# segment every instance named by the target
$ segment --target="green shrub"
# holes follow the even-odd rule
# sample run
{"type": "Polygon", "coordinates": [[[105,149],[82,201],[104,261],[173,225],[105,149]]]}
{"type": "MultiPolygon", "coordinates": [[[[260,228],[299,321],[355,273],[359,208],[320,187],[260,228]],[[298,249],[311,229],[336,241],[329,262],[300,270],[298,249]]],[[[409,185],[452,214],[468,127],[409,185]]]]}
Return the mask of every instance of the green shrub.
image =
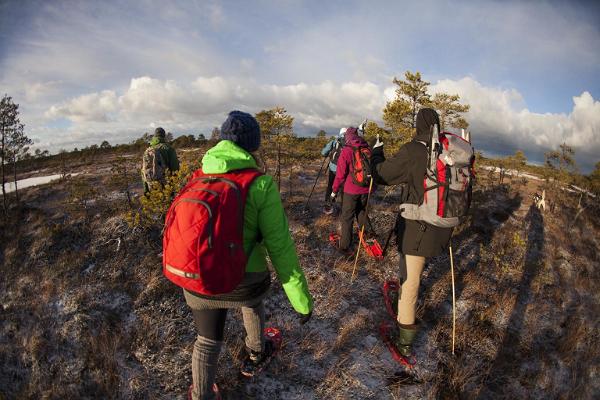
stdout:
{"type": "Polygon", "coordinates": [[[136,227],[153,228],[159,227],[163,225],[165,216],[170,206],[173,199],[185,184],[191,175],[198,167],[198,165],[191,165],[186,163],[182,163],[179,170],[168,176],[164,185],[157,182],[152,184],[149,192],[139,198],[140,205],[138,210],[129,212],[127,218],[129,224],[136,227]]]}

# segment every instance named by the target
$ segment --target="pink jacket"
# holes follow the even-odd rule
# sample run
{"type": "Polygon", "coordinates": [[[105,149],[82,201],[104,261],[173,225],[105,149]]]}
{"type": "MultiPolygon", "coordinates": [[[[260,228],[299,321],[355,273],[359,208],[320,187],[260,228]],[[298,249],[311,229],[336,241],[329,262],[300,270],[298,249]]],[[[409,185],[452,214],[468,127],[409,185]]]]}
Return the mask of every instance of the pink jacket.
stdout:
{"type": "MultiPolygon", "coordinates": [[[[335,178],[332,189],[337,194],[342,184],[344,185],[343,190],[344,193],[353,194],[369,194],[369,188],[357,186],[353,183],[351,174],[353,151],[352,147],[368,147],[368,145],[364,138],[358,135],[356,128],[348,128],[348,129],[345,135],[345,145],[340,154],[337,165],[337,169],[335,178]]],[[[373,185],[372,191],[375,191],[375,185],[373,185]]]]}

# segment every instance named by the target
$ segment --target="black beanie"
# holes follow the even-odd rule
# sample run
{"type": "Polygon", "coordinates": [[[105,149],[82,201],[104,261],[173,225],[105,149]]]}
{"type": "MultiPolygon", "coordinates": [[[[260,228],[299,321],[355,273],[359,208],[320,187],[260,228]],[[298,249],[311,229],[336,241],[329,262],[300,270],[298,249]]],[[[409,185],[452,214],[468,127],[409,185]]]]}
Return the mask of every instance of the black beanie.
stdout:
{"type": "Polygon", "coordinates": [[[224,140],[231,140],[244,149],[249,152],[254,152],[260,147],[260,128],[258,123],[252,115],[241,111],[231,111],[221,128],[220,138],[224,140]]]}
{"type": "Polygon", "coordinates": [[[155,129],[154,136],[157,137],[164,139],[165,137],[165,130],[161,127],[159,127],[155,129]]]}

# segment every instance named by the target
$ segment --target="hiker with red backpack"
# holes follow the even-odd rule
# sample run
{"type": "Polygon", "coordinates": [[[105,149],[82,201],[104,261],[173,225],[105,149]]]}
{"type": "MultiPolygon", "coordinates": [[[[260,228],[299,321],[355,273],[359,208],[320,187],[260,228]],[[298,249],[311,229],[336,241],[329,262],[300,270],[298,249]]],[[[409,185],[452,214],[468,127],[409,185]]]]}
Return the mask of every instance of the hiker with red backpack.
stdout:
{"type": "Polygon", "coordinates": [[[341,128],[337,137],[335,137],[325,145],[321,152],[323,157],[329,157],[329,168],[328,181],[325,196],[325,201],[326,205],[334,202],[335,198],[331,198],[333,183],[335,179],[338,161],[342,150],[345,144],[345,133],[348,128],[341,128]]]}
{"type": "Polygon", "coordinates": [[[313,303],[304,274],[301,268],[277,187],[271,176],[262,174],[252,153],[258,150],[261,136],[259,126],[254,116],[240,111],[231,111],[221,128],[221,141],[204,155],[201,169],[197,170],[174,200],[166,216],[163,240],[163,270],[166,277],[181,287],[187,304],[191,308],[198,334],[193,349],[191,399],[219,399],[218,389],[214,383],[228,309],[241,308],[246,335],[245,342],[247,353],[241,367],[241,373],[251,378],[268,365],[279,344],[270,338],[278,334],[275,329],[265,331],[265,311],[263,303],[271,283],[271,277],[266,260],[267,252],[287,296],[303,325],[312,315],[313,303]]]}
{"type": "Polygon", "coordinates": [[[164,185],[169,174],[179,170],[179,161],[176,152],[166,141],[165,130],[161,127],[157,127],[155,131],[154,135],[150,142],[150,146],[145,150],[142,161],[142,177],[145,195],[150,191],[152,183],[158,182],[159,184],[164,185]]]}
{"type": "Polygon", "coordinates": [[[396,305],[397,329],[392,341],[399,357],[412,358],[412,344],[418,329],[415,317],[417,298],[421,275],[427,258],[439,255],[447,249],[453,230],[462,220],[470,206],[474,155],[473,148],[467,140],[449,133],[439,133],[440,125],[439,117],[435,110],[428,108],[420,109],[416,118],[416,133],[412,141],[402,146],[394,156],[386,159],[383,152],[383,143],[377,138],[372,154],[373,174],[376,183],[384,185],[406,184],[408,189],[400,207],[400,213],[395,227],[398,250],[400,254],[400,271],[401,279],[398,292],[389,294],[398,298],[396,305]]]}
{"type": "Polygon", "coordinates": [[[368,198],[370,191],[375,191],[371,177],[370,164],[371,150],[367,142],[355,127],[348,127],[345,133],[345,145],[340,154],[337,165],[336,173],[330,197],[334,200],[339,191],[343,190],[341,213],[340,217],[341,225],[340,239],[338,249],[341,254],[349,256],[353,253],[351,249],[353,222],[356,217],[358,224],[358,231],[373,232],[366,211],[368,198]]]}

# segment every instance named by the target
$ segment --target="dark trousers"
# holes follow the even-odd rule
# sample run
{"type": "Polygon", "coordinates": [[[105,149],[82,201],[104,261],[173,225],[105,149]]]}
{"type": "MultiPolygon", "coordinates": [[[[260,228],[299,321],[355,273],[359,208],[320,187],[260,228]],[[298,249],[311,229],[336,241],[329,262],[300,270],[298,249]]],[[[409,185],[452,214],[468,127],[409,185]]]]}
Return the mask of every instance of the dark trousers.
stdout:
{"type": "Polygon", "coordinates": [[[340,249],[348,249],[352,241],[352,234],[353,222],[355,218],[357,218],[359,232],[363,225],[365,226],[365,233],[372,231],[370,222],[366,210],[368,194],[356,195],[345,193],[344,192],[342,200],[341,223],[340,249]]]}
{"type": "Polygon", "coordinates": [[[192,311],[198,335],[214,340],[219,341],[223,340],[225,324],[227,315],[228,309],[210,309],[196,310],[192,309],[192,311]]]}
{"type": "Polygon", "coordinates": [[[336,173],[328,169],[329,172],[328,177],[328,181],[325,196],[325,202],[331,202],[331,196],[333,183],[335,179],[336,173]]]}

